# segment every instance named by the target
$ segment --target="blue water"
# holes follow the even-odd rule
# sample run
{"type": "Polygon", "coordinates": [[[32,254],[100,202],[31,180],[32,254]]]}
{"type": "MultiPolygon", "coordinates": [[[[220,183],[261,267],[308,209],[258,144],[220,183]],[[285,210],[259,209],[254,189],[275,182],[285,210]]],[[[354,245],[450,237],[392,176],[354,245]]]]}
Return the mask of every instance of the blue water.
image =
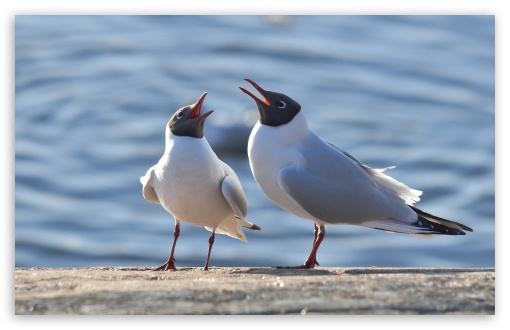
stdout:
{"type": "MultiPolygon", "coordinates": [[[[249,243],[218,234],[211,256],[211,266],[268,266],[301,264],[309,254],[313,237],[313,223],[297,217],[277,207],[260,191],[251,174],[245,148],[246,140],[256,117],[254,102],[236,87],[241,85],[253,90],[242,78],[251,78],[266,89],[284,92],[301,103],[312,130],[371,167],[398,166],[386,173],[414,188],[424,191],[418,208],[466,224],[475,230],[465,236],[440,236],[430,239],[351,226],[330,226],[317,257],[322,266],[494,267],[495,263],[495,16],[306,16],[284,17],[240,16],[16,16],[15,27],[15,267],[157,266],[167,260],[173,237],[174,220],[161,206],[143,200],[139,178],[163,153],[165,123],[177,108],[195,102],[204,91],[209,93],[202,109],[215,111],[206,123],[206,137],[222,159],[238,173],[250,204],[247,219],[262,227],[260,232],[245,230],[249,243]]],[[[210,233],[202,228],[183,223],[176,251],[177,267],[204,265],[210,233]]]]}

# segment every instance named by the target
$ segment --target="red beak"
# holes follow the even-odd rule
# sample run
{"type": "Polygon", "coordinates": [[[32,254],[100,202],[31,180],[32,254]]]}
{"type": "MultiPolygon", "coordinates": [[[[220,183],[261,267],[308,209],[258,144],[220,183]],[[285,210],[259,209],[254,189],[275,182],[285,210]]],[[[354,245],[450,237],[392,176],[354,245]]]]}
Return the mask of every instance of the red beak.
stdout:
{"type": "Polygon", "coordinates": [[[207,94],[205,91],[196,103],[195,106],[193,110],[189,115],[189,119],[193,119],[199,117],[200,115],[200,111],[204,100],[207,94]]]}
{"type": "Polygon", "coordinates": [[[270,102],[267,98],[265,94],[265,90],[263,89],[254,82],[252,80],[245,78],[244,80],[248,82],[262,95],[263,99],[263,100],[258,99],[258,98],[249,91],[242,87],[239,87],[240,90],[247,94],[251,97],[257,102],[263,103],[264,104],[269,107],[270,106],[270,102]]]}

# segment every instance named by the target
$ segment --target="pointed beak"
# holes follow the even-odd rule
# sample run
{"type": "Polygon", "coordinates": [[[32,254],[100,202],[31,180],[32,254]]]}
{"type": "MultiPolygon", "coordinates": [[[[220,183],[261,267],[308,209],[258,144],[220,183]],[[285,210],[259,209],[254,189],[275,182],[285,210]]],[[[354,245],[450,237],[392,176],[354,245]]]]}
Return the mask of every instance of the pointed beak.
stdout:
{"type": "Polygon", "coordinates": [[[261,95],[264,99],[262,100],[258,98],[253,94],[249,91],[242,87],[239,87],[240,90],[247,94],[254,99],[256,103],[260,103],[264,104],[269,107],[271,102],[267,99],[266,95],[266,91],[256,84],[256,83],[249,79],[245,78],[244,80],[251,84],[261,95]]]}
{"type": "Polygon", "coordinates": [[[209,111],[203,114],[198,117],[199,121],[200,122],[204,121],[209,115],[213,113],[213,110],[209,111]]]}
{"type": "MultiPolygon", "coordinates": [[[[207,94],[207,92],[204,92],[195,105],[192,112],[189,115],[189,119],[193,119],[199,117],[200,115],[200,111],[204,100],[207,94]]],[[[206,117],[212,113],[212,111],[211,111],[203,115],[206,117]]]]}

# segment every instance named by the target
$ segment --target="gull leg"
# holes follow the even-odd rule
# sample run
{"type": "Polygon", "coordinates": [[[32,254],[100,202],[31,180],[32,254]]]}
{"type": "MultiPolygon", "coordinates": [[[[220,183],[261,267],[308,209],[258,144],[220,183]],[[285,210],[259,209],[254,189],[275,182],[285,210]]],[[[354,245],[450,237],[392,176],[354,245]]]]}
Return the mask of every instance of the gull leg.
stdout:
{"type": "MultiPolygon", "coordinates": [[[[316,223],[314,223],[314,241],[312,247],[312,251],[317,241],[319,232],[319,225],[316,223]]],[[[314,265],[320,266],[320,264],[315,259],[314,265]]],[[[323,240],[324,234],[323,235],[321,241],[323,240]]],[[[318,250],[318,247],[317,248],[318,250]]]]}
{"type": "Polygon", "coordinates": [[[166,263],[154,269],[154,271],[175,270],[176,270],[176,268],[174,264],[175,261],[174,254],[176,243],[180,233],[180,221],[176,219],[176,223],[174,231],[174,238],[173,242],[170,256],[166,263]]]}
{"type": "Polygon", "coordinates": [[[311,252],[308,258],[303,265],[295,266],[279,266],[275,268],[282,269],[311,269],[315,267],[315,265],[319,265],[316,259],[316,255],[319,247],[323,240],[325,236],[325,226],[321,225],[315,224],[314,235],[314,241],[311,252]]]}
{"type": "Polygon", "coordinates": [[[205,271],[209,269],[209,261],[212,248],[213,244],[214,244],[215,232],[213,231],[211,236],[208,241],[209,242],[209,246],[208,253],[205,265],[203,269],[205,271]]]}
{"type": "Polygon", "coordinates": [[[316,259],[316,254],[320,245],[322,242],[325,236],[325,226],[323,225],[320,226],[316,224],[315,227],[316,238],[314,241],[314,246],[313,244],[312,250],[309,256],[309,257],[303,266],[305,267],[303,268],[313,268],[316,266],[314,265],[319,265],[319,264],[316,259]]]}

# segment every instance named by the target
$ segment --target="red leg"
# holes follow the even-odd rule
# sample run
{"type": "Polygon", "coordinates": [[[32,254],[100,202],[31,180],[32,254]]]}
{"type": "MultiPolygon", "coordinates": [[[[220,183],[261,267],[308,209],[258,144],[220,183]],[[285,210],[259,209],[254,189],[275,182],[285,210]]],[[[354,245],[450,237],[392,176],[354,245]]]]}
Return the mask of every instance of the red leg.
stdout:
{"type": "Polygon", "coordinates": [[[174,264],[175,261],[174,254],[176,243],[180,233],[180,222],[176,220],[176,223],[174,231],[174,239],[172,247],[170,256],[166,263],[154,269],[154,271],[175,270],[176,270],[176,268],[174,264]]]}
{"type": "Polygon", "coordinates": [[[314,268],[315,265],[319,265],[319,264],[316,259],[316,254],[320,245],[323,240],[325,236],[325,226],[321,224],[320,228],[316,223],[316,233],[318,234],[315,241],[311,252],[308,259],[307,260],[303,266],[306,266],[303,268],[314,268]]]}
{"type": "Polygon", "coordinates": [[[325,236],[325,225],[320,225],[315,224],[314,235],[314,241],[311,252],[308,258],[303,265],[298,266],[282,267],[276,267],[282,269],[310,269],[315,267],[315,265],[320,265],[317,261],[316,256],[318,249],[325,236]]]}
{"type": "Polygon", "coordinates": [[[314,247],[318,237],[318,230],[319,230],[318,226],[314,221],[314,237],[312,245],[312,250],[313,248],[314,247]]]}
{"type": "Polygon", "coordinates": [[[203,269],[203,270],[207,270],[209,269],[208,264],[209,266],[209,261],[212,248],[212,247],[214,243],[215,233],[213,230],[211,237],[210,236],[208,243],[209,241],[209,248],[207,257],[205,265],[203,269]]]}

